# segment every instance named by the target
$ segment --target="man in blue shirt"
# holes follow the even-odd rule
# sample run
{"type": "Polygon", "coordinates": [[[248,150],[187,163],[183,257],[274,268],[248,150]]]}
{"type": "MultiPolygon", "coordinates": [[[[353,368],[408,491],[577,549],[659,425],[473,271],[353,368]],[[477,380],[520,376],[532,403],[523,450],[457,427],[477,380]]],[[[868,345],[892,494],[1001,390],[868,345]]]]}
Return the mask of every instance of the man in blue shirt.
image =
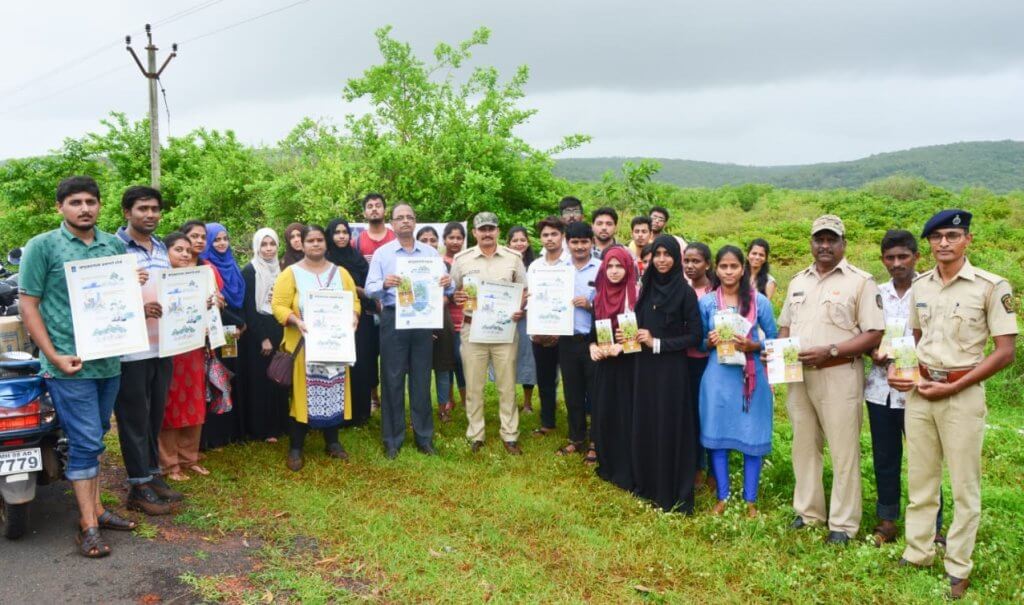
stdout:
{"type": "MultiPolygon", "coordinates": [[[[382,437],[386,458],[396,458],[405,438],[405,392],[408,379],[409,403],[417,449],[427,455],[434,455],[432,407],[430,397],[430,378],[433,347],[432,329],[396,329],[396,308],[397,287],[401,280],[396,268],[398,257],[422,258],[439,257],[437,249],[415,240],[416,216],[411,204],[400,203],[392,208],[392,227],[397,239],[378,248],[372,256],[365,288],[367,296],[379,300],[382,305],[380,332],[381,354],[381,388],[382,437]]],[[[439,280],[447,296],[452,293],[451,280],[447,273],[439,280]]]]}
{"type": "MultiPolygon", "coordinates": [[[[159,462],[158,436],[162,426],[173,367],[172,357],[160,358],[158,352],[159,319],[162,314],[158,298],[158,281],[152,278],[142,289],[150,347],[148,351],[122,356],[120,388],[114,410],[121,449],[130,488],[127,505],[129,509],[143,512],[149,515],[163,515],[171,512],[171,503],[182,500],[182,494],[170,488],[162,478],[159,462]]],[[[139,267],[152,275],[170,267],[166,246],[154,234],[159,225],[162,212],[162,195],[157,189],[146,186],[131,186],[124,191],[121,202],[122,211],[127,224],[115,233],[124,243],[127,252],[135,257],[139,267]]]]}
{"type": "Polygon", "coordinates": [[[570,263],[575,269],[573,306],[574,310],[574,332],[572,336],[560,336],[558,344],[558,359],[563,381],[563,395],[566,403],[569,431],[569,443],[557,452],[562,455],[580,452],[587,448],[586,463],[596,463],[596,452],[589,443],[587,426],[586,403],[591,391],[595,366],[589,351],[589,337],[593,323],[592,306],[595,295],[594,283],[601,263],[592,256],[593,232],[591,226],[583,222],[575,222],[566,225],[566,238],[571,255],[570,263]]]}

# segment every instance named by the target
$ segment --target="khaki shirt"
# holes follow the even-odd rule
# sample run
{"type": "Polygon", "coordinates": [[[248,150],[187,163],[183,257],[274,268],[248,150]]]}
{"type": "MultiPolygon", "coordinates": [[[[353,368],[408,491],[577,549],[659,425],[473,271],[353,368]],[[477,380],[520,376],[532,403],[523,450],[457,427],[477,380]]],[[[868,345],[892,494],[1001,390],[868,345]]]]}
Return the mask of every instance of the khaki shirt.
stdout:
{"type": "Polygon", "coordinates": [[[1001,277],[974,267],[967,259],[958,274],[944,286],[936,268],[924,273],[913,282],[911,293],[909,326],[922,332],[916,351],[920,362],[932,368],[955,370],[977,365],[984,358],[984,349],[989,336],[1014,335],[1018,333],[1014,302],[1009,283],[1001,277]]]}
{"type": "Polygon", "coordinates": [[[831,271],[821,278],[813,265],[798,273],[790,282],[786,298],[778,322],[779,327],[789,327],[791,337],[799,337],[802,349],[817,346],[826,346],[845,341],[865,331],[884,329],[884,319],[879,291],[872,275],[851,265],[845,258],[831,271]]]}
{"type": "MultiPolygon", "coordinates": [[[[468,276],[475,276],[479,279],[495,281],[500,280],[516,283],[527,284],[525,267],[519,253],[507,247],[499,245],[491,256],[485,256],[477,245],[456,255],[453,259],[450,275],[456,289],[463,290],[463,279],[468,276]]],[[[466,316],[472,316],[472,312],[466,312],[466,316]]]]}

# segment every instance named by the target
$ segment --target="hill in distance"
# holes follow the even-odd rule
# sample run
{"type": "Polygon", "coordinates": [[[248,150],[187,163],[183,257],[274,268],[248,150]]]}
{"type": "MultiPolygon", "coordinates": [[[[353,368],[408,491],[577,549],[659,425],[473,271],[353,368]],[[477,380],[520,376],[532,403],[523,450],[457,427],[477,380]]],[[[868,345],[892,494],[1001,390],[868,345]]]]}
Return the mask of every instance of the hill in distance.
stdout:
{"type": "MultiPolygon", "coordinates": [[[[983,187],[998,193],[1024,189],[1024,142],[1006,140],[985,142],[965,142],[915,148],[902,151],[878,154],[852,161],[800,165],[763,167],[673,159],[651,158],[661,163],[662,169],[653,179],[686,187],[716,187],[749,183],[762,183],[790,189],[808,189],[859,188],[869,182],[895,175],[922,177],[931,183],[954,191],[973,186],[983,187]]],[[[606,171],[618,172],[624,161],[638,161],[645,158],[629,157],[602,157],[561,159],[556,161],[555,174],[570,181],[600,181],[606,171]]]]}

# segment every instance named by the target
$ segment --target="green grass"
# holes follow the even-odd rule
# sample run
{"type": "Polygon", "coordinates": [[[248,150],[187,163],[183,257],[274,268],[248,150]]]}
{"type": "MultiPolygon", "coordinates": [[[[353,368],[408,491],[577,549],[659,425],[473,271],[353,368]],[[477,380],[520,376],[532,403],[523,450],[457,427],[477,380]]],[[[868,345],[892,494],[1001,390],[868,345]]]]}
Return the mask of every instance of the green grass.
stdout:
{"type": "MultiPolygon", "coordinates": [[[[527,435],[538,423],[537,414],[520,416],[525,456],[506,456],[498,438],[494,393],[488,388],[488,445],[477,455],[471,454],[464,438],[465,418],[438,427],[438,458],[423,457],[411,445],[411,434],[397,461],[386,461],[380,448],[377,416],[369,427],[343,431],[342,440],[353,458],[348,464],[326,459],[320,438],[307,441],[305,469],[293,474],[284,467],[286,444],[249,443],[212,454],[205,460],[214,475],[184,484],[192,507],[178,518],[206,529],[241,529],[266,539],[260,568],[251,575],[256,600],[267,592],[295,602],[382,600],[388,602],[653,602],[799,602],[936,603],[947,590],[940,559],[927,572],[897,568],[903,543],[874,549],[863,534],[874,525],[874,486],[866,421],[862,433],[863,515],[861,540],[845,549],[825,545],[825,530],[788,531],[793,480],[789,455],[791,436],[781,397],[777,403],[774,449],[763,473],[759,520],[747,520],[737,502],[720,519],[707,515],[713,497],[702,493],[693,517],[663,513],[600,480],[576,458],[563,459],[552,454],[565,435],[534,438],[527,435]]],[[[1024,412],[1002,394],[1016,393],[1020,366],[990,383],[990,425],[984,449],[983,518],[978,537],[971,595],[982,602],[1020,602],[1024,597],[1024,501],[1019,473],[1024,466],[1024,412]]]]}

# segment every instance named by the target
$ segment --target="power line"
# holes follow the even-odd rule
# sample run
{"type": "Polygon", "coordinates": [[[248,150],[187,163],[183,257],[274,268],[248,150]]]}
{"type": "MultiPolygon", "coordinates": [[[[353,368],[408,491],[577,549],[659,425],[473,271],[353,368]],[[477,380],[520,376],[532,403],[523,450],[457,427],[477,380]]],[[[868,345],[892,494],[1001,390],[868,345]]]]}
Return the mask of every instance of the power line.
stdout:
{"type": "Polygon", "coordinates": [[[311,0],[299,0],[292,3],[237,22],[211,31],[188,39],[180,43],[182,45],[189,43],[220,33],[273,14],[275,14],[302,4],[308,3],[311,0]]]}
{"type": "MultiPolygon", "coordinates": [[[[123,42],[119,41],[100,46],[78,57],[65,62],[43,73],[33,77],[12,88],[0,91],[0,95],[9,96],[31,87],[38,82],[49,78],[98,55],[109,49],[120,46],[123,42]]],[[[154,22],[156,26],[169,24],[190,16],[224,1],[225,0],[204,0],[204,1],[154,22]]],[[[138,30],[132,34],[139,34],[138,30]]]]}
{"type": "Polygon", "coordinates": [[[0,115],[6,114],[19,109],[50,99],[50,98],[65,94],[65,90],[73,90],[122,70],[130,66],[119,66],[94,75],[86,79],[67,85],[60,91],[41,96],[25,102],[0,111],[0,115]]]}

